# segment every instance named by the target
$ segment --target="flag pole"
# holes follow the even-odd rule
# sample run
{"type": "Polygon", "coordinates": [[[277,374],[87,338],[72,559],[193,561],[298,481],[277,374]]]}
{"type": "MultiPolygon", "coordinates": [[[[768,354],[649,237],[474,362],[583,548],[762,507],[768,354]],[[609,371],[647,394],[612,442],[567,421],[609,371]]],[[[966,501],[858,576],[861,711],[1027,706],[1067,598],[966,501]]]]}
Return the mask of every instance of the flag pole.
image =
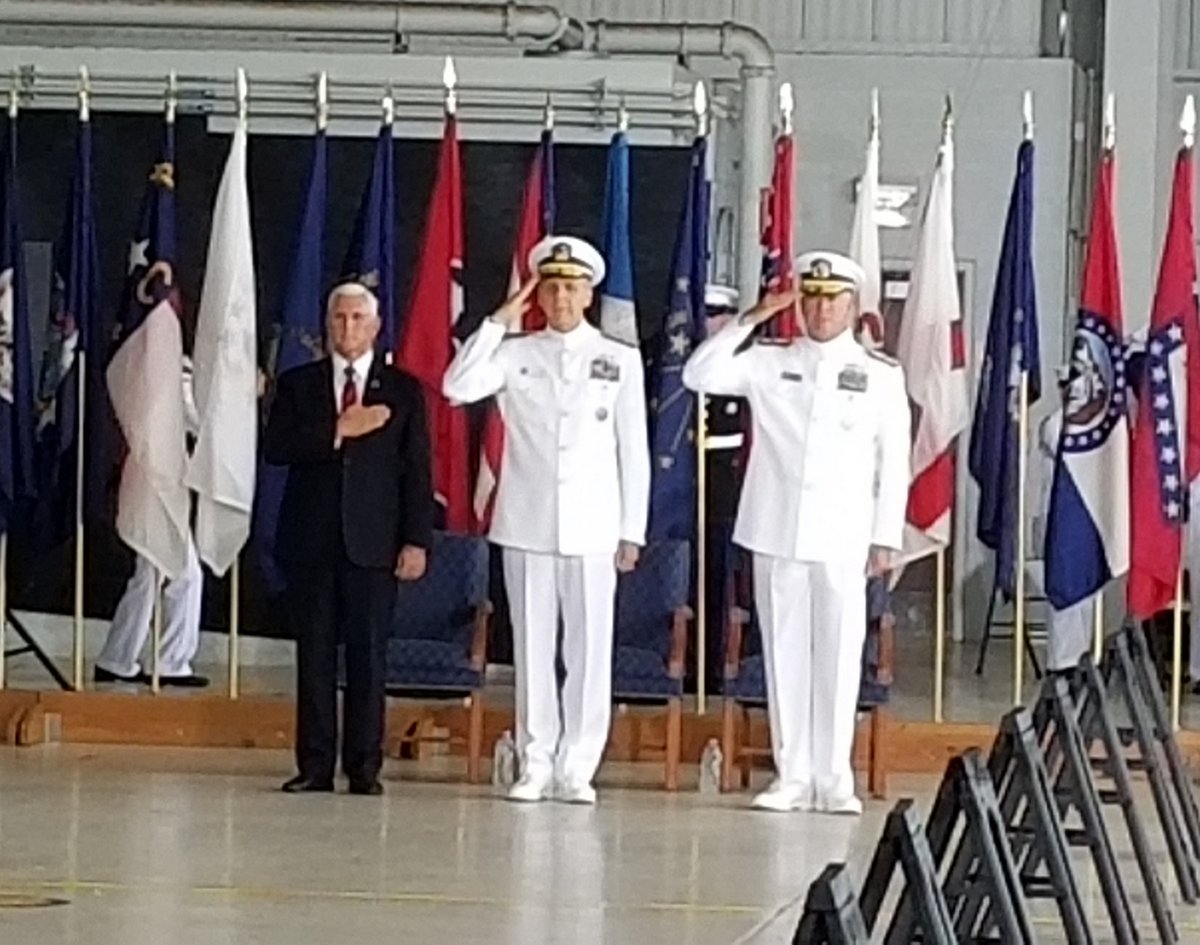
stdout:
{"type": "Polygon", "coordinates": [[[1183,564],[1181,559],[1177,574],[1173,608],[1172,670],[1171,679],[1171,720],[1172,730],[1177,732],[1180,728],[1181,720],[1182,666],[1183,587],[1183,564]]]}
{"type": "Polygon", "coordinates": [[[944,677],[946,614],[946,548],[939,545],[935,555],[936,563],[935,642],[933,719],[935,723],[942,723],[944,719],[944,677]]]}
{"type": "MultiPolygon", "coordinates": [[[[699,715],[705,714],[707,707],[707,645],[708,611],[706,596],[707,578],[707,481],[706,458],[708,443],[706,396],[702,391],[695,394],[696,422],[697,483],[696,494],[696,662],[696,708],[699,715]]],[[[698,81],[694,87],[693,108],[696,125],[696,138],[708,135],[709,125],[707,94],[703,81],[698,81]]]]}
{"type": "MultiPolygon", "coordinates": [[[[77,387],[77,444],[76,457],[74,609],[72,659],[73,667],[73,687],[77,692],[84,689],[84,596],[85,540],[84,514],[85,480],[85,437],[87,354],[84,346],[79,346],[76,355],[77,387]]],[[[80,124],[90,122],[90,80],[87,67],[82,65],[79,70],[78,117],[80,124]]]]}
{"type": "MultiPolygon", "coordinates": [[[[7,595],[8,585],[7,580],[8,528],[12,522],[10,517],[10,523],[6,523],[6,531],[0,535],[0,691],[7,687],[6,667],[7,634],[8,614],[7,595]]],[[[18,116],[19,102],[17,80],[15,72],[12,84],[9,89],[7,110],[10,123],[15,123],[18,116]]]]}
{"type": "MultiPolygon", "coordinates": [[[[946,584],[946,547],[939,544],[935,556],[936,575],[935,584],[935,624],[933,718],[935,723],[944,723],[945,651],[947,589],[946,584]]],[[[951,98],[948,94],[945,99],[942,125],[942,147],[948,142],[953,126],[953,111],[951,98]]],[[[878,89],[872,89],[872,112],[870,124],[870,131],[873,139],[879,135],[879,110],[878,89]]],[[[939,164],[941,159],[939,151],[939,164]]]]}
{"type": "MultiPolygon", "coordinates": [[[[1025,569],[1026,565],[1027,450],[1029,417],[1029,381],[1025,348],[1022,343],[1019,351],[1021,359],[1019,386],[1017,457],[1017,501],[1015,587],[1013,704],[1019,706],[1023,701],[1024,668],[1026,633],[1025,569]]],[[[1033,141],[1034,131],[1032,93],[1025,91],[1022,105],[1024,141],[1033,141]]],[[[1024,314],[1019,312],[1018,321],[1023,320],[1024,314]]],[[[1017,330],[1024,331],[1023,325],[1019,325],[1017,330]]]]}
{"type": "MultiPolygon", "coordinates": [[[[1172,730],[1177,732],[1180,728],[1181,719],[1182,671],[1183,580],[1183,557],[1181,553],[1177,572],[1173,608],[1173,630],[1171,692],[1171,720],[1172,730]]],[[[1184,148],[1189,150],[1194,146],[1196,114],[1193,96],[1189,95],[1185,101],[1180,123],[1184,148]]],[[[1191,357],[1196,353],[1188,351],[1186,356],[1191,357]]],[[[1180,540],[1182,545],[1182,530],[1180,540]]]]}
{"type": "MultiPolygon", "coordinates": [[[[1093,662],[1098,666],[1103,655],[1104,637],[1104,590],[1102,586],[1095,597],[1093,611],[1093,662]]],[[[1115,96],[1110,91],[1106,96],[1104,104],[1103,115],[1102,148],[1105,156],[1111,155],[1115,148],[1115,96]]]]}
{"type": "Polygon", "coordinates": [[[163,624],[163,573],[156,568],[154,572],[154,584],[155,588],[153,604],[152,621],[151,693],[155,695],[161,694],[161,651],[163,624]]]}
{"type": "MultiPolygon", "coordinates": [[[[240,570],[240,558],[235,558],[231,566],[230,589],[230,616],[228,650],[228,694],[230,700],[238,700],[240,693],[240,570]]],[[[239,66],[236,72],[236,99],[238,124],[244,129],[248,121],[248,84],[246,70],[239,66]]]]}

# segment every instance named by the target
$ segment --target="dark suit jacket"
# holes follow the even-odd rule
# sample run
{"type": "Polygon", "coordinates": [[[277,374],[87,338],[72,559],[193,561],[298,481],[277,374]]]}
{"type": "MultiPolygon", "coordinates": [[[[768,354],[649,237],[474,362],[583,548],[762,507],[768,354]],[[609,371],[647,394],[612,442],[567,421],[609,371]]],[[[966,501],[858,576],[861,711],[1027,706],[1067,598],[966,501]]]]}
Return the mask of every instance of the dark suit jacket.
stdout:
{"type": "Polygon", "coordinates": [[[352,564],[367,568],[393,568],[402,545],[430,546],[433,512],[429,446],[423,393],[417,380],[385,364],[377,352],[367,378],[363,396],[363,405],[386,404],[392,412],[385,426],[363,437],[344,441],[340,449],[334,450],[336,419],[331,359],[327,358],[286,371],[278,379],[264,438],[264,451],[267,462],[290,467],[276,531],[276,555],[282,563],[319,564],[336,561],[342,546],[352,564]]]}

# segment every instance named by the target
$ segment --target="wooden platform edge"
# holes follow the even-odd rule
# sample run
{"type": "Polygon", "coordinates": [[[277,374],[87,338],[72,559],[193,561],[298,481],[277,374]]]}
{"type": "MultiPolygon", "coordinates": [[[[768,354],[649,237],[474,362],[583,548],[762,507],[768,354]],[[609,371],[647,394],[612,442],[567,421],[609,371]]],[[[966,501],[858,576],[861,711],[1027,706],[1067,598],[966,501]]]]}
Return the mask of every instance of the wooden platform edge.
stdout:
{"type": "MultiPolygon", "coordinates": [[[[253,697],[231,700],[220,694],[181,697],[115,693],[7,691],[0,692],[0,727],[8,744],[40,743],[41,718],[54,718],[58,738],[62,743],[193,747],[289,749],[292,744],[294,709],[290,699],[253,697]]],[[[950,757],[970,746],[989,747],[995,731],[993,725],[953,723],[937,724],[889,717],[885,730],[886,768],[894,773],[940,773],[950,757]]],[[[606,759],[617,761],[657,761],[665,740],[665,709],[615,708],[606,759]]],[[[466,734],[467,710],[459,700],[420,702],[390,700],[388,715],[388,737],[393,737],[417,724],[426,724],[455,740],[466,734]]],[[[714,712],[704,716],[684,715],[682,763],[696,765],[708,740],[720,737],[720,717],[714,712]]],[[[512,710],[491,706],[485,712],[484,757],[504,730],[513,728],[512,710]]],[[[751,725],[751,740],[765,747],[769,740],[763,713],[754,714],[751,725]]],[[[1200,755],[1200,734],[1182,733],[1181,745],[1188,756],[1200,755]]],[[[865,764],[865,734],[868,721],[860,721],[856,757],[859,767],[865,764]]],[[[450,743],[446,750],[458,753],[462,748],[450,743]]]]}

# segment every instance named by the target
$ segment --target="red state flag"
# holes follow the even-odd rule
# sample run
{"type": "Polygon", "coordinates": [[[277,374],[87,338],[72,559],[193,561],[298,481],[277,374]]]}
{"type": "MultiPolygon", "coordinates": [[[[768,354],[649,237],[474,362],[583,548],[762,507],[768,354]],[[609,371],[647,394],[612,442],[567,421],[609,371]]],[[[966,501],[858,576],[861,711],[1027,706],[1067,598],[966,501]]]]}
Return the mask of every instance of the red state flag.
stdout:
{"type": "Polygon", "coordinates": [[[454,354],[454,329],[463,309],[463,223],[461,166],[455,119],[448,115],[445,124],[437,175],[426,219],[426,227],[409,307],[396,353],[396,364],[417,378],[424,388],[432,449],[434,497],[445,508],[445,525],[449,531],[468,532],[472,523],[469,496],[468,444],[469,430],[466,410],[451,405],[441,394],[443,376],[454,354]]]}
{"type": "Polygon", "coordinates": [[[1188,486],[1200,470],[1200,358],[1195,285],[1197,273],[1194,243],[1193,202],[1194,174],[1192,149],[1181,147],[1176,160],[1168,225],[1147,340],[1145,371],[1139,387],[1136,419],[1132,436],[1131,493],[1131,563],[1128,587],[1128,608],[1135,617],[1145,618],[1170,607],[1175,596],[1182,556],[1182,532],[1188,504],[1188,486]]]}

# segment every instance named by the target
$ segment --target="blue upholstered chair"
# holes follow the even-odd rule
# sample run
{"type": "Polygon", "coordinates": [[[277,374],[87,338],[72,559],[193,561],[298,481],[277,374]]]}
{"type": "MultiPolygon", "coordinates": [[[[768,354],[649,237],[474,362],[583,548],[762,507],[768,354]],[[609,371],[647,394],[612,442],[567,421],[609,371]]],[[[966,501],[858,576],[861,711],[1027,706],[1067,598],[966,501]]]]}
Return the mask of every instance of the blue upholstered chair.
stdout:
{"type": "MultiPolygon", "coordinates": [[[[483,733],[483,711],[482,692],[485,680],[488,628],[492,606],[488,596],[488,547],[485,539],[435,531],[426,573],[419,581],[398,583],[387,648],[386,681],[388,695],[427,698],[464,698],[469,714],[466,744],[468,779],[473,783],[479,780],[483,733]]],[[[429,739],[419,731],[403,734],[398,740],[400,747],[429,739]]]]}
{"type": "Polygon", "coordinates": [[[682,733],[682,699],[689,622],[692,616],[688,603],[691,568],[690,544],[685,541],[650,542],[643,550],[635,570],[619,576],[617,592],[612,688],[614,700],[622,711],[629,704],[665,704],[667,708],[666,733],[662,749],[665,760],[665,785],[668,790],[677,790],[682,733]]]}
{"type": "MultiPolygon", "coordinates": [[[[732,790],[734,766],[740,767],[742,788],[748,787],[752,761],[757,756],[770,756],[770,749],[753,747],[749,742],[749,709],[766,707],[767,693],[761,633],[754,607],[751,575],[748,556],[735,554],[733,559],[742,563],[731,569],[726,599],[733,601],[726,624],[722,684],[722,790],[732,790]]],[[[888,719],[882,708],[888,701],[893,678],[894,624],[886,582],[881,579],[872,579],[867,586],[867,633],[864,643],[858,709],[869,716],[867,751],[868,792],[874,797],[886,797],[887,767],[885,727],[888,719]]]]}

